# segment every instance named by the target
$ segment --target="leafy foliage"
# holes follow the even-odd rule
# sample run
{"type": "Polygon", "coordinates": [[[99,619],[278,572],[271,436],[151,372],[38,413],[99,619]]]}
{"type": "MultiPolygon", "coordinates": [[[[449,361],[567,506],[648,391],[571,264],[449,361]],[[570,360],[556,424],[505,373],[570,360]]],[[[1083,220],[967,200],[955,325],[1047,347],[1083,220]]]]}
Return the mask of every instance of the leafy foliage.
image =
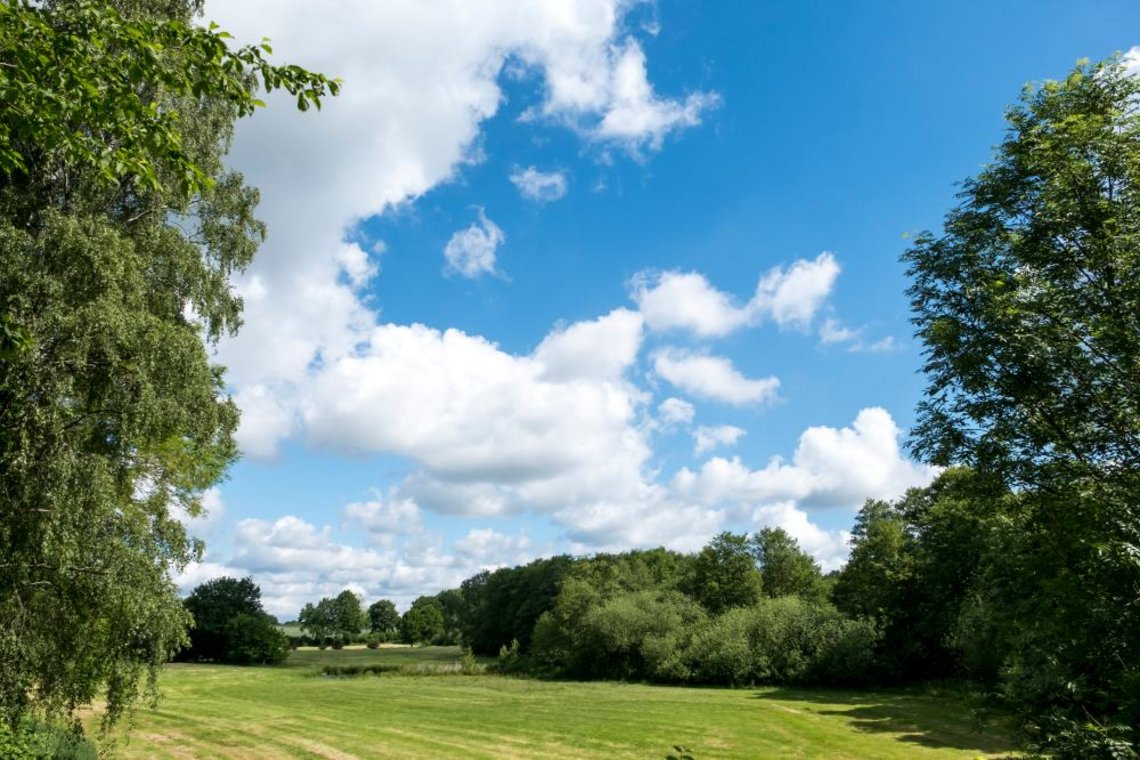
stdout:
{"type": "Polygon", "coordinates": [[[542,614],[551,608],[563,578],[571,564],[570,557],[557,556],[547,559],[537,560],[521,567],[504,568],[491,572],[482,572],[464,581],[459,590],[462,605],[458,612],[460,634],[463,641],[477,654],[493,656],[498,653],[500,647],[518,641],[522,652],[529,651],[535,623],[542,614]]]}
{"type": "Polygon", "coordinates": [[[750,538],[750,544],[763,578],[763,591],[768,597],[795,596],[817,599],[824,599],[826,591],[819,566],[798,544],[787,532],[780,528],[765,528],[750,538]]]}
{"type": "Polygon", "coordinates": [[[391,600],[381,599],[368,606],[367,613],[371,633],[387,636],[395,634],[398,630],[400,617],[395,605],[391,600]]]}
{"type": "Polygon", "coordinates": [[[421,643],[431,643],[444,632],[444,620],[442,607],[437,597],[421,596],[416,599],[402,617],[400,627],[401,638],[406,643],[414,644],[421,643]]]}
{"type": "Polygon", "coordinates": [[[144,690],[153,694],[156,669],[186,642],[188,616],[168,577],[201,553],[177,517],[200,513],[202,491],[217,482],[235,457],[236,409],[225,393],[221,369],[211,365],[205,343],[237,327],[240,302],[229,289],[228,276],[248,264],[265,230],[253,216],[257,194],[221,164],[235,119],[258,106],[251,85],[289,89],[309,104],[339,85],[298,68],[268,65],[265,46],[229,51],[222,32],[190,23],[199,4],[180,0],[119,0],[110,3],[0,1],[0,662],[0,718],[15,726],[22,715],[66,716],[103,694],[106,725],[115,722],[144,690]]]}
{"type": "Polygon", "coordinates": [[[125,16],[115,5],[86,0],[41,5],[25,0],[3,0],[0,9],[0,173],[30,177],[50,175],[56,170],[85,172],[104,185],[117,186],[125,180],[150,190],[176,189],[186,198],[213,186],[216,180],[187,147],[180,112],[170,107],[170,98],[225,102],[236,117],[248,116],[263,103],[253,95],[251,77],[267,91],[283,88],[297,97],[298,109],[319,108],[324,94],[337,95],[339,83],[295,66],[272,66],[263,56],[272,52],[268,42],[232,49],[226,44],[230,36],[213,24],[205,28],[186,23],[185,18],[145,18],[125,16]]]}
{"type": "Polygon", "coordinates": [[[238,579],[230,577],[221,577],[205,582],[194,589],[183,603],[193,619],[193,626],[190,632],[190,646],[180,655],[183,659],[213,661],[227,661],[226,653],[229,646],[227,628],[231,620],[239,616],[256,616],[264,613],[260,598],[260,590],[251,578],[238,579]]]}
{"type": "Polygon", "coordinates": [[[964,464],[1017,491],[1016,508],[994,522],[1000,549],[985,554],[975,592],[958,639],[976,655],[985,644],[1001,648],[1001,691],[1022,713],[1031,736],[1074,735],[1067,726],[1104,726],[1091,734],[1117,742],[1136,742],[1133,726],[1140,725],[1140,461],[1140,84],[1116,57],[1100,64],[1081,64],[1064,80],[1030,88],[1008,113],[1009,131],[990,166],[962,185],[961,204],[947,215],[942,236],[923,233],[904,257],[914,282],[909,291],[918,337],[924,342],[928,385],[914,437],[915,450],[936,464],[964,464]],[[1040,715],[1067,716],[1068,723],[1039,720],[1040,715]]]}
{"type": "Polygon", "coordinates": [[[755,565],[755,558],[746,536],[722,532],[700,551],[694,560],[688,590],[711,614],[718,614],[734,607],[746,607],[755,604],[761,597],[763,585],[761,574],[755,565]]]}

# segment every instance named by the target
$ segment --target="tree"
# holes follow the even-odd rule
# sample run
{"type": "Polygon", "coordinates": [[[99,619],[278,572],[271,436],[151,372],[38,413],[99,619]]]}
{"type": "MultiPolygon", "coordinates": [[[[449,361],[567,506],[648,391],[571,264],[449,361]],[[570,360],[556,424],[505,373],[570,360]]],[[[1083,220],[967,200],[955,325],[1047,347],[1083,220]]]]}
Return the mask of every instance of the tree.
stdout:
{"type": "Polygon", "coordinates": [[[848,562],[841,572],[833,590],[833,597],[838,609],[855,616],[869,617],[881,622],[892,617],[900,606],[901,595],[913,578],[913,540],[907,530],[905,519],[890,502],[868,498],[857,516],[851,539],[852,548],[848,562]]]}
{"type": "Polygon", "coordinates": [[[226,653],[229,645],[227,627],[232,619],[240,615],[253,616],[263,615],[259,588],[249,577],[238,579],[230,577],[222,577],[205,582],[194,589],[183,603],[194,621],[190,633],[190,645],[181,655],[185,660],[227,661],[226,653]]]}
{"type": "Polygon", "coordinates": [[[199,584],[183,603],[193,619],[193,626],[190,632],[190,647],[179,654],[179,659],[220,662],[235,664],[271,664],[283,661],[289,654],[288,639],[278,628],[275,619],[262,608],[259,587],[249,578],[222,577],[199,584]]]}
{"type": "Polygon", "coordinates": [[[762,577],[755,565],[755,561],[746,535],[723,532],[712,539],[694,559],[688,592],[710,613],[718,614],[732,608],[752,606],[761,598],[763,586],[762,577]]]}
{"type": "Polygon", "coordinates": [[[299,626],[319,646],[324,646],[328,637],[336,630],[336,619],[331,599],[324,597],[316,604],[306,603],[300,612],[298,619],[299,626]]]}
{"type": "Polygon", "coordinates": [[[819,566],[809,555],[800,549],[798,543],[781,528],[764,528],[750,539],[753,552],[763,578],[763,590],[768,597],[797,596],[810,600],[819,599],[823,594],[823,581],[819,566]]]}
{"type": "Polygon", "coordinates": [[[371,632],[387,636],[396,633],[399,627],[400,617],[394,603],[387,599],[381,599],[368,607],[367,613],[371,632]]]}
{"type": "Polygon", "coordinates": [[[346,641],[359,635],[366,625],[365,617],[360,597],[350,590],[346,589],[330,601],[334,630],[346,641]]]}
{"type": "Polygon", "coordinates": [[[422,596],[416,599],[402,617],[400,627],[401,637],[404,642],[409,644],[430,643],[438,636],[444,632],[444,622],[442,608],[436,597],[422,596]]]}
{"type": "Polygon", "coordinates": [[[265,613],[253,614],[241,613],[228,620],[225,630],[226,647],[224,661],[229,663],[246,665],[255,664],[277,664],[282,662],[288,657],[290,650],[288,637],[279,629],[273,617],[265,613]]]}
{"type": "MultiPolygon", "coordinates": [[[[1022,511],[1004,554],[989,565],[1006,583],[993,610],[1033,615],[1034,626],[1021,625],[1007,669],[1006,691],[1031,714],[1062,712],[1070,727],[1093,723],[1140,725],[1140,558],[1140,287],[1140,84],[1118,57],[1099,64],[1081,64],[1064,80],[1029,88],[1008,114],[1009,130],[991,165],[963,184],[960,205],[947,215],[941,237],[923,232],[903,257],[913,281],[909,291],[918,336],[924,345],[928,384],[914,433],[913,448],[927,460],[942,465],[963,464],[1020,492],[1022,511]]],[[[1051,733],[1058,737],[1084,734],[1066,729],[1051,733]]]]}
{"type": "Polygon", "coordinates": [[[222,370],[211,365],[206,343],[237,327],[240,302],[228,286],[228,275],[247,266],[265,230],[253,215],[257,194],[222,164],[234,121],[260,106],[252,87],[289,89],[307,107],[338,85],[294,66],[273,66],[265,61],[266,45],[230,49],[222,32],[191,23],[202,4],[194,0],[119,0],[112,2],[2,0],[0,10],[0,657],[0,718],[13,725],[29,712],[66,717],[101,694],[106,726],[116,721],[137,697],[141,680],[153,694],[156,669],[186,642],[187,615],[169,578],[202,550],[188,538],[177,515],[199,513],[203,491],[218,481],[236,455],[237,410],[225,392],[222,370]]]}

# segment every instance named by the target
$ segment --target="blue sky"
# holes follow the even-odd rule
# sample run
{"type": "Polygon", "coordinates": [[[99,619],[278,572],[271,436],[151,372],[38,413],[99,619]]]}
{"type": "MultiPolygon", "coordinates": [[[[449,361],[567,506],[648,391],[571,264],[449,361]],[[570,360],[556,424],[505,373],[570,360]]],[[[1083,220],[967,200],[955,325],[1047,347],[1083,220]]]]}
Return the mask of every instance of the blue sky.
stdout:
{"type": "Polygon", "coordinates": [[[256,264],[235,283],[246,300],[246,326],[216,352],[243,412],[242,461],[207,499],[212,513],[191,525],[208,543],[207,557],[178,578],[184,589],[217,574],[253,574],[271,611],[290,619],[302,603],[346,588],[404,605],[478,571],[562,551],[585,552],[660,545],[693,550],[719,531],[786,527],[827,569],[841,565],[853,516],[866,497],[893,497],[933,475],[901,448],[924,384],[908,318],[901,256],[908,232],[935,228],[954,201],[955,183],[977,172],[1003,134],[1003,111],[1027,82],[1064,75],[1079,57],[1102,58],[1136,44],[1140,9],[1134,2],[747,2],[386,2],[288,2],[208,3],[207,14],[243,39],[272,38],[277,57],[343,77],[345,94],[317,114],[296,114],[282,100],[238,128],[231,163],[259,187],[270,234],[256,264]]]}

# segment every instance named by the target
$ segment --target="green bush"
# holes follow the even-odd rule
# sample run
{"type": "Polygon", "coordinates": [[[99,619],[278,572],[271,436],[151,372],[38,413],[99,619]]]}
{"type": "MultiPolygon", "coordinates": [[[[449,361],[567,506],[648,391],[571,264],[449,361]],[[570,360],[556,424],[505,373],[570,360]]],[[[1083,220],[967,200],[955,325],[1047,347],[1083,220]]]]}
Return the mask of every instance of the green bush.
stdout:
{"type": "Polygon", "coordinates": [[[94,744],[89,740],[63,726],[32,720],[23,720],[15,731],[4,721],[0,720],[0,758],[7,760],[97,760],[98,752],[94,744]]]}
{"type": "Polygon", "coordinates": [[[757,662],[750,640],[756,617],[754,608],[736,608],[706,622],[695,630],[687,650],[679,659],[686,664],[678,672],[684,679],[700,683],[724,684],[736,686],[748,684],[757,680],[757,662]]]}
{"type": "Polygon", "coordinates": [[[563,599],[572,608],[582,606],[581,614],[567,615],[567,608],[541,617],[535,633],[535,655],[561,676],[628,679],[676,680],[676,652],[685,644],[692,629],[706,617],[698,602],[677,591],[647,590],[617,594],[605,600],[587,591],[582,600],[563,599]]]}
{"type": "Polygon", "coordinates": [[[813,604],[794,597],[765,600],[752,611],[754,615],[749,636],[756,667],[756,680],[763,683],[786,684],[856,684],[872,680],[875,646],[879,637],[872,624],[846,617],[829,604],[813,604]]]}
{"type": "Polygon", "coordinates": [[[494,667],[497,672],[510,674],[521,672],[525,667],[525,662],[520,652],[520,644],[517,639],[513,639],[509,647],[506,645],[501,646],[496,663],[494,667]]]}
{"type": "Polygon", "coordinates": [[[229,619],[224,628],[224,637],[226,644],[225,661],[237,664],[275,664],[285,661],[291,650],[290,641],[270,618],[263,613],[252,614],[240,613],[229,619]]]}

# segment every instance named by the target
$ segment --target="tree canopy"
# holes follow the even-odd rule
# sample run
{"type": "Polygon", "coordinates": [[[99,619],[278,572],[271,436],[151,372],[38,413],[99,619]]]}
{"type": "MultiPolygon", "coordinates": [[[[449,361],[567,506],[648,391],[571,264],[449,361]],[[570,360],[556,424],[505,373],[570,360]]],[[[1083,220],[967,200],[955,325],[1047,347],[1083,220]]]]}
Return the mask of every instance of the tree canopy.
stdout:
{"type": "Polygon", "coordinates": [[[227,279],[249,263],[265,231],[253,214],[258,194],[223,164],[234,120],[260,106],[253,86],[290,90],[306,106],[337,90],[337,83],[295,67],[268,64],[268,45],[231,49],[222,31],[193,24],[200,2],[145,0],[31,2],[0,1],[0,662],[0,717],[12,724],[29,711],[66,716],[103,694],[106,725],[118,719],[145,687],[153,694],[156,669],[185,643],[189,618],[169,578],[201,553],[201,546],[187,537],[181,518],[200,513],[202,492],[220,479],[236,456],[237,409],[225,393],[222,368],[212,365],[206,344],[239,326],[240,302],[227,279]]]}
{"type": "Polygon", "coordinates": [[[178,655],[183,659],[244,664],[282,661],[288,653],[288,641],[262,607],[260,588],[249,578],[220,577],[206,582],[195,588],[183,603],[193,619],[189,647],[178,655]]]}
{"type": "Polygon", "coordinates": [[[1002,551],[990,554],[979,573],[986,579],[973,607],[977,640],[1004,643],[1004,689],[1015,705],[1022,709],[1042,751],[1093,757],[1093,746],[1113,747],[1123,757],[1140,721],[1140,465],[1140,83],[1119,57],[1097,64],[1081,63],[1066,79],[1029,88],[1008,114],[1009,130],[990,165],[963,184],[960,205],[947,215],[942,235],[920,234],[904,257],[914,282],[909,291],[917,333],[924,345],[928,384],[912,442],[916,451],[934,464],[967,464],[984,477],[1017,490],[1017,507],[995,526],[1002,551]]]}

